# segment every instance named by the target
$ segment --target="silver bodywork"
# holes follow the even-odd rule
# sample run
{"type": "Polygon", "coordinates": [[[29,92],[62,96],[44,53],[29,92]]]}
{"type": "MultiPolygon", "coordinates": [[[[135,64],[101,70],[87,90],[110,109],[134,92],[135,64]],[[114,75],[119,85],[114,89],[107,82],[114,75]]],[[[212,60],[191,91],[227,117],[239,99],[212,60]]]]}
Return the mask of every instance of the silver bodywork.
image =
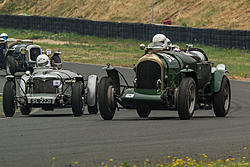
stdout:
{"type": "MultiPolygon", "coordinates": [[[[22,76],[19,83],[20,89],[20,95],[19,97],[20,105],[27,105],[31,107],[41,107],[45,106],[50,105],[52,109],[56,108],[65,107],[71,107],[72,86],[76,81],[80,81],[84,82],[83,76],[80,75],[68,70],[60,70],[49,68],[35,68],[35,69],[31,76],[29,73],[22,76]]],[[[88,76],[87,93],[84,93],[82,98],[83,102],[90,106],[94,106],[96,103],[96,87],[97,76],[95,75],[88,76]]]]}

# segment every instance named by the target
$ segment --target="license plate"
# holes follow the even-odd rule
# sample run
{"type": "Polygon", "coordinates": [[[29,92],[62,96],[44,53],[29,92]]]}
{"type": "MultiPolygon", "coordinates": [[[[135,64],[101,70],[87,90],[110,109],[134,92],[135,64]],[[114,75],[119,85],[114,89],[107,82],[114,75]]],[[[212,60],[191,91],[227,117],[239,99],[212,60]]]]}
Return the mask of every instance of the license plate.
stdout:
{"type": "Polygon", "coordinates": [[[39,99],[31,99],[31,103],[36,104],[52,104],[52,99],[47,99],[41,98],[39,99]]]}
{"type": "Polygon", "coordinates": [[[134,94],[126,94],[125,97],[128,98],[133,98],[134,96],[134,94]]]}

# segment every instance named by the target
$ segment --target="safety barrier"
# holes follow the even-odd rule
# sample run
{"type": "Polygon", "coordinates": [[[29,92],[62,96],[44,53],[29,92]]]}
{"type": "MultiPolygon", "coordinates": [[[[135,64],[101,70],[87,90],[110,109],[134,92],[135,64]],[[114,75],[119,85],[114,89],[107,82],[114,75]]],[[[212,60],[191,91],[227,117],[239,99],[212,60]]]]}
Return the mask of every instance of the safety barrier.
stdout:
{"type": "Polygon", "coordinates": [[[171,26],[151,24],[133,23],[125,23],[111,22],[97,21],[69,18],[56,17],[36,16],[5,15],[0,15],[0,27],[8,28],[40,30],[52,32],[72,32],[83,35],[90,35],[100,37],[125,38],[129,38],[141,40],[151,40],[154,34],[158,33],[162,33],[166,35],[174,42],[197,43],[201,44],[221,47],[226,48],[231,48],[250,49],[250,31],[236,30],[208,29],[204,29],[187,27],[171,26]]]}

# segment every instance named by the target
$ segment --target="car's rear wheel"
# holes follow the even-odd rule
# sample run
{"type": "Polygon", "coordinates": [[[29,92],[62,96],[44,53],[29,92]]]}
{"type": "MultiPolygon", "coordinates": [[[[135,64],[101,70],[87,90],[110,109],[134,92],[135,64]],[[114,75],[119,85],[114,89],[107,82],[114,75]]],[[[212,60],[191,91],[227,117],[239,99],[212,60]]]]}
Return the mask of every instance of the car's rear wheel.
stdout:
{"type": "Polygon", "coordinates": [[[221,87],[220,91],[219,92],[214,94],[213,99],[213,104],[214,112],[217,118],[218,117],[224,117],[228,114],[230,106],[231,100],[231,91],[229,79],[225,76],[224,76],[222,80],[221,87]]]}
{"type": "Polygon", "coordinates": [[[17,69],[16,65],[16,62],[14,58],[15,57],[9,56],[6,58],[6,74],[9,75],[14,75],[16,72],[16,67],[17,69]]]}
{"type": "Polygon", "coordinates": [[[116,108],[117,104],[117,102],[115,98],[115,91],[113,83],[111,78],[109,77],[102,77],[99,84],[98,94],[99,98],[98,105],[99,103],[99,108],[101,116],[104,120],[112,120],[115,113],[116,108]]]}
{"type": "Polygon", "coordinates": [[[150,114],[151,110],[150,106],[144,105],[140,105],[136,107],[137,113],[139,116],[139,117],[144,118],[148,118],[149,114],[150,114]]]}
{"type": "Polygon", "coordinates": [[[3,111],[6,117],[11,117],[15,114],[16,108],[15,98],[16,94],[16,90],[14,81],[7,81],[4,86],[3,91],[3,111]]]}
{"type": "Polygon", "coordinates": [[[31,112],[31,108],[27,106],[24,106],[20,107],[21,114],[24,115],[29,115],[31,112]]]}
{"type": "Polygon", "coordinates": [[[81,116],[83,113],[83,109],[84,105],[83,100],[82,98],[84,93],[83,92],[83,83],[80,81],[78,81],[74,83],[72,87],[72,111],[74,116],[81,116]]]}
{"type": "Polygon", "coordinates": [[[191,118],[194,112],[195,105],[196,99],[196,85],[194,79],[190,77],[185,77],[187,78],[183,78],[180,84],[178,92],[177,103],[177,107],[179,118],[183,120],[191,118]]]}

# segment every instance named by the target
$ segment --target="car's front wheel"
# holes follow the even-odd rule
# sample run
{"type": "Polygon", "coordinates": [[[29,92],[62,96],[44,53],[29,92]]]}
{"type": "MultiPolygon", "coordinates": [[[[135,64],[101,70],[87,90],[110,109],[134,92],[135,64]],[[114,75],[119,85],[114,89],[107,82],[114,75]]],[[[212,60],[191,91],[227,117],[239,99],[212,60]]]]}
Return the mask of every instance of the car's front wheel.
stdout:
{"type": "Polygon", "coordinates": [[[98,88],[99,101],[98,101],[100,113],[102,118],[105,120],[112,120],[115,113],[116,108],[117,104],[117,102],[115,98],[115,89],[111,78],[109,77],[102,77],[99,84],[99,90],[98,88]]]}
{"type": "Polygon", "coordinates": [[[80,81],[78,81],[74,83],[72,87],[72,111],[74,116],[81,116],[83,113],[83,109],[84,105],[82,97],[83,97],[83,83],[80,81]]]}
{"type": "Polygon", "coordinates": [[[180,84],[178,92],[177,103],[177,107],[179,118],[183,120],[190,119],[192,116],[194,112],[195,105],[196,99],[196,85],[194,79],[190,77],[185,77],[187,78],[183,78],[180,84]]]}
{"type": "Polygon", "coordinates": [[[7,81],[4,86],[3,91],[3,111],[6,117],[11,117],[15,114],[16,108],[15,98],[16,94],[16,89],[14,81],[7,81]]]}
{"type": "Polygon", "coordinates": [[[213,97],[213,104],[214,112],[217,118],[218,117],[224,117],[228,114],[230,106],[231,98],[231,92],[229,79],[225,76],[224,76],[222,80],[221,87],[220,91],[214,94],[213,97]]]}

